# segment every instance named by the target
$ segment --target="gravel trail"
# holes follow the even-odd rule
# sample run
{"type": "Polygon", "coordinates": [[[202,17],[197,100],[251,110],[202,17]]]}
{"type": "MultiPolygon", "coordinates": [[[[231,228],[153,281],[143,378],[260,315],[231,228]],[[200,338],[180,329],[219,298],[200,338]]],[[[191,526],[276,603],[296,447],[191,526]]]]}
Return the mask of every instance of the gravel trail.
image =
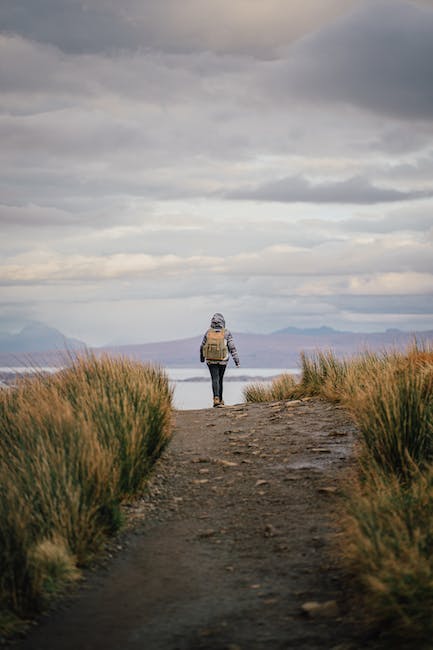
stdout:
{"type": "Polygon", "coordinates": [[[15,645],[20,650],[192,650],[326,649],[345,650],[367,646],[358,638],[353,616],[348,612],[344,576],[333,554],[333,536],[338,533],[338,496],[348,476],[356,431],[344,410],[320,400],[310,399],[192,411],[176,411],[174,438],[156,468],[144,498],[125,506],[129,521],[127,529],[108,547],[111,556],[88,575],[80,588],[40,620],[25,639],[15,645]],[[320,603],[303,609],[305,603],[320,603]]]}

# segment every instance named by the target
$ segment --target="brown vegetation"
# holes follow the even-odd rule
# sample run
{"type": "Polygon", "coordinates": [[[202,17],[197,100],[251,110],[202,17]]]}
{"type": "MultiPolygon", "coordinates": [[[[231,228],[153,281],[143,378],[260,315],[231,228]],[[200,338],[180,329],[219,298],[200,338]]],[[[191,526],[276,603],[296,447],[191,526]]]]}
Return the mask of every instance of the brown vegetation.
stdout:
{"type": "Polygon", "coordinates": [[[79,575],[78,566],[85,564],[108,535],[120,526],[120,501],[127,495],[133,494],[143,487],[153,462],[167,442],[171,433],[171,390],[166,376],[159,369],[130,361],[105,357],[98,360],[90,354],[73,361],[71,366],[52,377],[43,376],[21,380],[15,389],[0,393],[0,602],[1,618],[9,624],[13,615],[23,616],[38,609],[51,594],[79,575]]]}
{"type": "MultiPolygon", "coordinates": [[[[433,352],[413,344],[407,352],[367,353],[352,359],[340,360],[331,352],[319,352],[312,356],[302,355],[302,375],[297,385],[289,387],[286,397],[316,395],[342,404],[348,409],[358,426],[359,436],[357,474],[347,493],[344,543],[341,547],[365,598],[366,608],[372,618],[383,626],[392,638],[405,638],[411,642],[431,638],[433,623],[431,613],[433,606],[433,519],[433,352]]],[[[267,392],[254,385],[245,396],[254,402],[254,396],[272,398],[272,390],[267,392]]]]}

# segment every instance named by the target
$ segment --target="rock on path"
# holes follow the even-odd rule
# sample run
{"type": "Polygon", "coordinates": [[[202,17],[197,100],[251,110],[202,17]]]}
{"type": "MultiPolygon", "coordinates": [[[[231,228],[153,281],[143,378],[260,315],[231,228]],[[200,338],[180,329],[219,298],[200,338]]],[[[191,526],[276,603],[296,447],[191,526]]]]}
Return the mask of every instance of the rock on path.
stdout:
{"type": "Polygon", "coordinates": [[[83,587],[42,619],[25,640],[15,646],[20,650],[225,650],[361,648],[346,612],[343,575],[332,553],[338,494],[347,476],[354,435],[353,426],[341,408],[311,399],[176,413],[174,439],[156,468],[145,497],[125,507],[129,514],[129,528],[109,547],[117,552],[104,565],[88,575],[83,587]]]}

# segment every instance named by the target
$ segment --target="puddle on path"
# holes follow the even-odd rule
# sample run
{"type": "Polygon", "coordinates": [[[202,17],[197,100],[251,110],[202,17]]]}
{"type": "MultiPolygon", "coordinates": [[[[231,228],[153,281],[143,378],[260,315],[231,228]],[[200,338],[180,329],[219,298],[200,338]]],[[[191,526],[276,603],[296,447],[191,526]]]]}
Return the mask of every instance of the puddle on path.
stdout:
{"type": "Polygon", "coordinates": [[[326,464],[318,460],[317,462],[307,462],[299,461],[289,462],[281,464],[276,464],[269,466],[269,469],[277,471],[286,470],[316,470],[323,469],[323,465],[326,464]]]}

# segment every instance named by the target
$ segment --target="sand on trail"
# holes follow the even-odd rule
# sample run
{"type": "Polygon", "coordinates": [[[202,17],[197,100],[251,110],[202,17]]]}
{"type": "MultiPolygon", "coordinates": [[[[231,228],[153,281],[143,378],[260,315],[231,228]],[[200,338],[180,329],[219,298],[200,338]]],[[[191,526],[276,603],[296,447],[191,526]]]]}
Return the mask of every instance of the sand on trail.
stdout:
{"type": "Polygon", "coordinates": [[[129,527],[109,546],[118,550],[93,572],[89,572],[78,590],[45,616],[16,647],[20,650],[191,650],[322,649],[363,647],[357,640],[352,618],[347,611],[345,577],[333,547],[338,529],[339,494],[346,481],[353,451],[355,428],[343,409],[320,400],[310,399],[176,412],[173,440],[156,466],[144,498],[127,505],[129,527]],[[311,616],[302,611],[302,605],[311,601],[331,603],[311,616]]]}

